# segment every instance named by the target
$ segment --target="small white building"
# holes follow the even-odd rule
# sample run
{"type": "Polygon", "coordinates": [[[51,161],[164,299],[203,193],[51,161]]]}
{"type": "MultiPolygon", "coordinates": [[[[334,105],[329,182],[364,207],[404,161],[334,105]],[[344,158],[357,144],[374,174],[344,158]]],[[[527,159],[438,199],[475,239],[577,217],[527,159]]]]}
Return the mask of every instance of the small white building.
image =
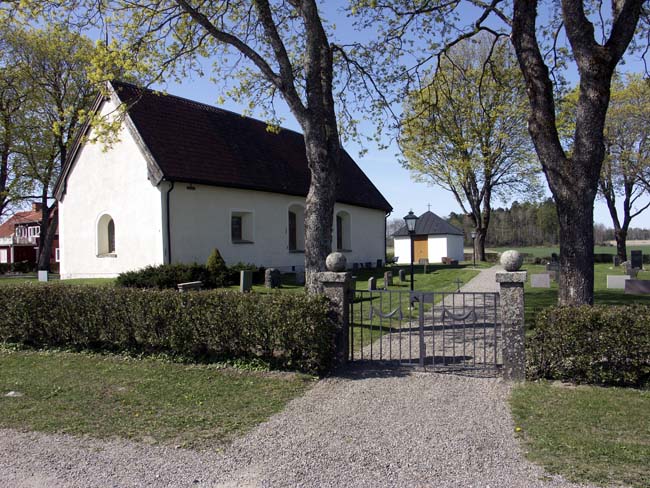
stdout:
{"type": "MultiPolygon", "coordinates": [[[[267,130],[266,123],[179,97],[164,95],[121,82],[111,82],[111,97],[97,99],[94,109],[109,118],[123,102],[127,107],[117,143],[108,148],[92,142],[92,129],[88,127],[71,150],[55,189],[59,207],[60,269],[62,278],[113,277],[122,272],[164,263],[204,263],[212,250],[217,247],[228,265],[243,262],[290,271],[304,268],[304,209],[310,178],[302,135],[284,128],[277,134],[267,130]]],[[[393,209],[347,153],[343,151],[332,241],[335,248],[346,255],[348,263],[376,263],[385,257],[385,217],[393,209]]]]}
{"type": "MultiPolygon", "coordinates": [[[[427,259],[429,263],[441,263],[444,256],[455,260],[462,261],[464,257],[464,238],[462,230],[454,226],[430,211],[427,211],[418,218],[414,234],[414,263],[419,263],[422,259],[427,259]]],[[[411,260],[410,241],[410,236],[405,225],[394,233],[394,253],[398,264],[410,264],[411,260]]]]}

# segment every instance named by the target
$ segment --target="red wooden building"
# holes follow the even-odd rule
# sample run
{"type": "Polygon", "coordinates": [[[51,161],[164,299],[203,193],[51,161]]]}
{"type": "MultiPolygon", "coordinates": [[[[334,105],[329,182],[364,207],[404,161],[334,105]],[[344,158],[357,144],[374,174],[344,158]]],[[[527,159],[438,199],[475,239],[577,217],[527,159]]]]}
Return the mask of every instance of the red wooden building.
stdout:
{"type": "MultiPolygon", "coordinates": [[[[42,218],[42,208],[40,203],[32,203],[32,210],[17,212],[0,226],[0,264],[27,263],[31,269],[36,266],[40,235],[40,225],[42,218]]],[[[50,259],[52,272],[58,270],[59,253],[58,230],[52,245],[50,259]]],[[[52,213],[57,212],[55,207],[52,213]]]]}

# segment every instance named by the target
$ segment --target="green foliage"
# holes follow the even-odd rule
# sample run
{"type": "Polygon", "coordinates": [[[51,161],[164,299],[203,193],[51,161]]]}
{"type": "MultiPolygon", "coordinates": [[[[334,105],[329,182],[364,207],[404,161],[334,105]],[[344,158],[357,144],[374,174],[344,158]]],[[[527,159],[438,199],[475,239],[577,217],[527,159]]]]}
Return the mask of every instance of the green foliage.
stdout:
{"type": "Polygon", "coordinates": [[[527,109],[525,87],[514,56],[507,42],[496,42],[493,52],[491,39],[485,36],[476,41],[461,42],[444,57],[426,87],[410,94],[405,107],[400,144],[406,159],[404,165],[417,179],[440,186],[453,194],[464,213],[471,215],[475,226],[484,226],[481,208],[485,205],[490,208],[490,197],[506,196],[510,199],[516,192],[529,197],[537,195],[538,183],[530,138],[526,129],[527,109]]]}
{"type": "Polygon", "coordinates": [[[328,319],[328,305],[324,297],[312,297],[301,294],[245,294],[213,291],[182,293],[169,290],[139,290],[109,287],[68,286],[53,284],[43,287],[24,285],[7,286],[3,288],[3,299],[0,305],[0,341],[18,343],[36,347],[54,346],[82,349],[155,353],[170,353],[193,361],[246,360],[260,359],[274,366],[322,374],[330,368],[334,352],[335,325],[328,319]]]}
{"type": "Polygon", "coordinates": [[[216,247],[211,253],[208,258],[206,263],[206,267],[209,272],[213,274],[220,274],[226,272],[226,264],[219,251],[216,247]]]}
{"type": "Polygon", "coordinates": [[[592,384],[640,387],[650,386],[650,306],[640,305],[610,306],[553,307],[542,310],[536,315],[536,326],[527,343],[527,376],[531,379],[543,378],[592,384]]]}
{"type": "Polygon", "coordinates": [[[175,289],[179,283],[195,281],[203,281],[205,287],[209,288],[212,283],[209,273],[205,266],[194,263],[195,264],[166,264],[155,266],[151,265],[139,270],[132,271],[121,273],[116,280],[116,284],[121,287],[136,288],[175,289]]]}

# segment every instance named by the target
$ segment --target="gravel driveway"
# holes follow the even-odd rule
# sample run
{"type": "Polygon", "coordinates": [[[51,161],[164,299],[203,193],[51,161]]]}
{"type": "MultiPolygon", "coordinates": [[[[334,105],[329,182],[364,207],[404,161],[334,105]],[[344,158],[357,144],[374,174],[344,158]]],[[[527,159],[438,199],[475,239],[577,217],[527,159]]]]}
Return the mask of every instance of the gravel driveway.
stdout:
{"type": "Polygon", "coordinates": [[[104,441],[6,430],[0,431],[0,487],[182,487],[186,486],[261,487],[274,486],[373,487],[575,487],[558,478],[546,478],[541,469],[524,460],[513,433],[514,428],[506,401],[510,387],[499,379],[466,377],[395,369],[370,371],[351,367],[339,376],[323,380],[304,396],[291,402],[284,411],[233,444],[223,452],[200,452],[119,441],[104,441]]]}

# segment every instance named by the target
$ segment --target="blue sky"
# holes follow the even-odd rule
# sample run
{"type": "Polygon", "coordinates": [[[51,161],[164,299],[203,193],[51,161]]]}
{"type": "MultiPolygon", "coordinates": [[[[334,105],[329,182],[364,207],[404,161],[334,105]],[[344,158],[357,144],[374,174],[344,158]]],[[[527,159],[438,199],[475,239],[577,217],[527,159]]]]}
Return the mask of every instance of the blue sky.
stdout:
{"type": "MultiPolygon", "coordinates": [[[[441,188],[413,181],[410,174],[399,164],[397,155],[398,149],[394,143],[385,150],[369,143],[366,144],[367,152],[360,156],[360,148],[356,143],[346,143],[346,149],[394,208],[391,218],[395,217],[402,218],[411,208],[418,214],[427,210],[427,205],[431,204],[431,210],[441,216],[446,216],[451,212],[460,212],[461,209],[451,194],[441,188]]],[[[170,83],[158,86],[172,94],[188,98],[216,106],[218,98],[223,94],[222,87],[209,81],[209,68],[206,63],[206,72],[208,76],[201,78],[195,77],[182,83],[170,83]]],[[[345,38],[359,35],[352,32],[349,22],[336,8],[326,14],[337,24],[337,37],[345,38]]],[[[611,218],[604,202],[597,200],[594,213],[595,221],[611,227],[611,218]]],[[[300,128],[287,108],[281,102],[277,104],[278,113],[284,120],[282,126],[299,131],[300,128]]],[[[632,221],[632,226],[650,228],[650,209],[632,221]]],[[[220,107],[237,112],[243,112],[246,107],[240,105],[231,100],[227,100],[220,107]]],[[[644,68],[641,63],[628,57],[625,69],[629,71],[640,71],[644,68]]],[[[376,130],[370,122],[361,122],[359,132],[371,135],[376,130]]],[[[505,206],[503,202],[494,201],[493,207],[505,206]]],[[[330,5],[338,5],[338,1],[330,5]]]]}

